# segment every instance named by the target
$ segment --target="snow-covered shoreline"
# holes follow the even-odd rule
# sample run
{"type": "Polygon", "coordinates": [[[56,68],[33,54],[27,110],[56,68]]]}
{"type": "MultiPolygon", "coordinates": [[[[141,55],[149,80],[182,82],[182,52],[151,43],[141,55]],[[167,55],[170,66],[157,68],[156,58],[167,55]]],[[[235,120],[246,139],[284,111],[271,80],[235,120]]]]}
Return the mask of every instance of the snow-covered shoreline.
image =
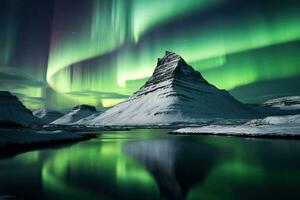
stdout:
{"type": "Polygon", "coordinates": [[[274,138],[289,138],[300,139],[300,127],[298,126],[280,126],[276,127],[272,125],[265,125],[257,127],[252,127],[244,125],[236,126],[220,126],[210,125],[212,126],[198,127],[183,128],[171,132],[171,134],[194,135],[212,135],[227,136],[250,137],[274,138]]]}
{"type": "Polygon", "coordinates": [[[171,133],[174,134],[186,134],[209,135],[221,135],[247,137],[266,137],[291,138],[300,138],[300,115],[290,115],[288,116],[271,116],[264,119],[260,119],[252,120],[250,122],[240,125],[210,125],[198,127],[187,127],[176,130],[171,133]]]}

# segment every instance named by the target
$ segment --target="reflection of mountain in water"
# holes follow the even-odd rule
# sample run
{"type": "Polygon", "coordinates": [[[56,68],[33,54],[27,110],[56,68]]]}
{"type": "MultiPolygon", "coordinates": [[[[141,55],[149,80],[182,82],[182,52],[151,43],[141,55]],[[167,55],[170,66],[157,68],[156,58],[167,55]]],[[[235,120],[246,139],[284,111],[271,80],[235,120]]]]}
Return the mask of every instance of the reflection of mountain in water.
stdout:
{"type": "Polygon", "coordinates": [[[0,161],[0,193],[19,197],[23,199],[70,199],[74,200],[91,199],[143,200],[166,199],[186,199],[190,200],[209,199],[270,199],[274,200],[291,199],[299,200],[300,175],[299,171],[300,165],[300,148],[299,141],[291,140],[279,140],[249,139],[232,137],[196,136],[175,137],[164,134],[166,130],[151,129],[125,132],[109,132],[89,141],[76,144],[29,152],[6,159],[0,161]]]}
{"type": "Polygon", "coordinates": [[[216,150],[211,146],[204,144],[200,145],[190,142],[182,142],[170,140],[151,140],[147,141],[133,142],[126,144],[124,148],[125,152],[133,157],[146,167],[149,172],[153,175],[159,187],[162,197],[169,199],[185,199],[190,189],[199,182],[203,181],[212,166],[214,155],[216,155],[216,150]],[[191,155],[196,156],[197,158],[197,162],[193,159],[191,155]]]}

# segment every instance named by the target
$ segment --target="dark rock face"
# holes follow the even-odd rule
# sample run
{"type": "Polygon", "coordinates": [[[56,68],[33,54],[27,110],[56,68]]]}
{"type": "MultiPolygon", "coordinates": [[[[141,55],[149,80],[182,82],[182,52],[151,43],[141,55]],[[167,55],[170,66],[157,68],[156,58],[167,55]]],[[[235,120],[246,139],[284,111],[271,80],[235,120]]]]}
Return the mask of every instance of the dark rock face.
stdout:
{"type": "Polygon", "coordinates": [[[153,75],[151,77],[142,88],[146,88],[164,81],[171,80],[172,80],[174,84],[176,84],[176,80],[193,81],[193,82],[197,81],[205,84],[209,83],[204,79],[200,73],[196,71],[184,61],[182,57],[174,53],[170,52],[167,51],[164,57],[158,60],[157,66],[154,71],[153,75]]]}
{"type": "Polygon", "coordinates": [[[92,112],[97,112],[96,108],[93,106],[88,105],[84,104],[80,105],[78,105],[72,108],[72,110],[88,110],[92,112]]]}
{"type": "Polygon", "coordinates": [[[16,124],[28,126],[29,125],[40,125],[44,123],[39,119],[34,116],[33,116],[32,112],[23,105],[18,99],[18,98],[7,91],[0,91],[0,121],[2,121],[3,126],[12,126],[14,127],[18,125],[16,124]]]}
{"type": "MultiPolygon", "coordinates": [[[[203,84],[209,87],[214,87],[207,82],[198,71],[195,71],[191,66],[186,63],[182,57],[177,54],[172,52],[166,51],[164,58],[158,58],[158,62],[153,74],[141,89],[135,93],[138,97],[161,89],[166,89],[171,88],[178,91],[166,93],[167,97],[175,96],[185,98],[187,99],[188,97],[180,92],[181,89],[185,90],[189,92],[197,91],[198,90],[194,87],[186,85],[185,83],[199,84],[203,84]],[[156,86],[163,82],[169,82],[161,86],[156,86]]],[[[205,91],[200,91],[203,92],[205,91]]]]}
{"type": "Polygon", "coordinates": [[[22,125],[12,121],[0,120],[0,127],[3,128],[19,128],[24,127],[22,125]]]}
{"type": "Polygon", "coordinates": [[[32,114],[32,112],[23,105],[16,96],[12,95],[10,92],[6,91],[0,91],[0,105],[3,106],[6,104],[9,104],[11,106],[16,106],[17,109],[23,112],[25,112],[29,114],[32,114]]]}

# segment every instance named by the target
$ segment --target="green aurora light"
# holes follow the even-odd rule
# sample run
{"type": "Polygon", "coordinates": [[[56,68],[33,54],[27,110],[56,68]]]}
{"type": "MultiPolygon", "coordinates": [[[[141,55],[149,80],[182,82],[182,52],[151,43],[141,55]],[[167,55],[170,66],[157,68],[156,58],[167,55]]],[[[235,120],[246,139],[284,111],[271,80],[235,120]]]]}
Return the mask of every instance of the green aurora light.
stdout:
{"type": "MultiPolygon", "coordinates": [[[[48,64],[42,67],[42,71],[38,73],[37,80],[47,82],[50,88],[46,89],[42,86],[25,89],[11,89],[16,93],[36,98],[47,99],[47,93],[52,92],[51,100],[59,103],[61,108],[72,105],[83,103],[106,107],[111,106],[121,101],[140,87],[151,75],[156,64],[156,59],[162,56],[166,50],[173,51],[181,55],[188,63],[201,72],[208,81],[220,88],[229,90],[258,82],[300,76],[300,49],[299,2],[292,0],[286,2],[265,0],[244,3],[237,0],[203,0],[199,1],[189,0],[156,0],[152,1],[138,0],[92,0],[87,3],[79,1],[77,5],[71,5],[66,1],[55,1],[50,30],[48,64]],[[104,96],[98,93],[109,94],[104,96]]],[[[5,31],[0,36],[0,40],[6,41],[4,46],[0,48],[1,55],[0,66],[8,66],[14,58],[14,49],[18,47],[16,43],[18,30],[18,21],[21,17],[18,12],[11,12],[6,16],[5,31]]],[[[27,102],[28,107],[37,107],[33,103],[27,102]]],[[[38,71],[31,69],[26,70],[30,73],[38,71]]]]}

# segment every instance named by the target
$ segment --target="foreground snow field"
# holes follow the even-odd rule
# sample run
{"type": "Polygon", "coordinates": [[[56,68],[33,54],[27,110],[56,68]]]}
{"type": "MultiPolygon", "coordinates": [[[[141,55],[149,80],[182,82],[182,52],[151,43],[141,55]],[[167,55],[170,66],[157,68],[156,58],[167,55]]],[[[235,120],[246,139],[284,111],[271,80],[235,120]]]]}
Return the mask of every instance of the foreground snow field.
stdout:
{"type": "Polygon", "coordinates": [[[207,134],[214,135],[229,135],[236,136],[259,137],[300,137],[300,115],[291,115],[289,116],[271,116],[264,119],[251,120],[251,121],[245,124],[241,125],[212,125],[200,127],[194,127],[182,128],[174,131],[171,133],[178,134],[199,134],[203,135],[207,134]]]}

